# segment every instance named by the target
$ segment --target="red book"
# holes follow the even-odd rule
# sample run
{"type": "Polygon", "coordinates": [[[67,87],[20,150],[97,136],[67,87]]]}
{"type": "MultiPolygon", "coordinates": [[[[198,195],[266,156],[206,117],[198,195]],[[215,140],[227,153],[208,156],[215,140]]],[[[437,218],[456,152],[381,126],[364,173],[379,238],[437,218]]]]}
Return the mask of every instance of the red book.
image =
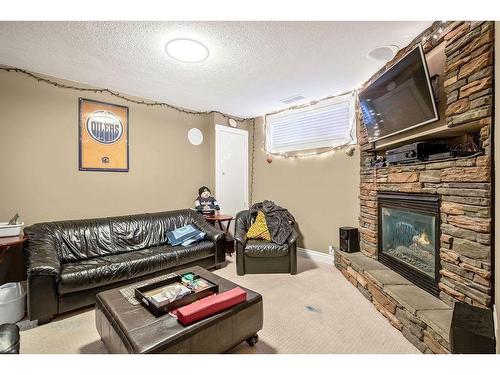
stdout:
{"type": "Polygon", "coordinates": [[[177,317],[179,322],[183,325],[191,324],[212,315],[229,308],[242,302],[246,301],[247,293],[239,287],[237,287],[219,294],[209,296],[202,299],[191,304],[181,307],[177,311],[177,317]]]}

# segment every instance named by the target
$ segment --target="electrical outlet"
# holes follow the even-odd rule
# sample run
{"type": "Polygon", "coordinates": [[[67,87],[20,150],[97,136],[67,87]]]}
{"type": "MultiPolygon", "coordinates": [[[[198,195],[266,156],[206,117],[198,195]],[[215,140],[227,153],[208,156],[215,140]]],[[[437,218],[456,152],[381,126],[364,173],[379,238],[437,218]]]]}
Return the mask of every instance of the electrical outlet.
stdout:
{"type": "Polygon", "coordinates": [[[333,255],[334,253],[334,247],[333,245],[329,245],[329,254],[333,255]]]}

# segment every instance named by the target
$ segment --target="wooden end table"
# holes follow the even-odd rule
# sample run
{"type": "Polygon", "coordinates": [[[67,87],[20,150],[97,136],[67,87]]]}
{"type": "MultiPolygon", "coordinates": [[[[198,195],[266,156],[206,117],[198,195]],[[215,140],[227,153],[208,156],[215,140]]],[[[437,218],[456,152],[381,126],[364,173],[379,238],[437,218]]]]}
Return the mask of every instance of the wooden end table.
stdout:
{"type": "Polygon", "coordinates": [[[14,282],[26,280],[26,270],[23,251],[24,242],[27,240],[27,236],[16,236],[14,237],[0,237],[0,284],[8,282],[14,282]]]}
{"type": "Polygon", "coordinates": [[[214,226],[217,222],[220,229],[225,232],[226,236],[228,233],[231,222],[234,218],[233,216],[229,215],[221,214],[217,213],[213,215],[206,215],[205,218],[208,221],[214,224],[214,226]],[[224,228],[222,224],[223,222],[227,222],[227,223],[224,228]]]}
{"type": "Polygon", "coordinates": [[[217,213],[213,215],[205,215],[205,219],[209,222],[215,226],[217,222],[219,227],[226,235],[226,247],[225,252],[230,256],[232,256],[234,249],[234,241],[230,233],[229,234],[229,229],[231,222],[234,218],[234,216],[217,213]],[[221,223],[226,223],[225,226],[221,223]]]}

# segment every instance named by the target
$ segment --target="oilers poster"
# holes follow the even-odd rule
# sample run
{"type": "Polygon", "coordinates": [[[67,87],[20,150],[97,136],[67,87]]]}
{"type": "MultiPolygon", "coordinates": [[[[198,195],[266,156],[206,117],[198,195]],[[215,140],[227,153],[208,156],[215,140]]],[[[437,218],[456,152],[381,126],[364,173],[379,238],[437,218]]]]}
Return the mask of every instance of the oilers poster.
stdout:
{"type": "Polygon", "coordinates": [[[79,170],[84,171],[100,171],[127,172],[129,168],[128,141],[128,107],[81,98],[79,100],[79,170]]]}

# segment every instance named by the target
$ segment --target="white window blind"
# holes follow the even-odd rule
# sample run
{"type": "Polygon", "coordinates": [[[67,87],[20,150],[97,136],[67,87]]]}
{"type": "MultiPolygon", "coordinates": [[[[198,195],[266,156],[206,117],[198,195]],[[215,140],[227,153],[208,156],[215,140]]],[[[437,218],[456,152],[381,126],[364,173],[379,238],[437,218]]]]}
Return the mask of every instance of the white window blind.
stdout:
{"type": "Polygon", "coordinates": [[[348,144],[356,143],[355,128],[355,104],[354,95],[349,94],[320,102],[316,104],[305,107],[287,110],[279,113],[266,116],[266,152],[271,153],[284,153],[330,147],[337,147],[348,144]]]}

